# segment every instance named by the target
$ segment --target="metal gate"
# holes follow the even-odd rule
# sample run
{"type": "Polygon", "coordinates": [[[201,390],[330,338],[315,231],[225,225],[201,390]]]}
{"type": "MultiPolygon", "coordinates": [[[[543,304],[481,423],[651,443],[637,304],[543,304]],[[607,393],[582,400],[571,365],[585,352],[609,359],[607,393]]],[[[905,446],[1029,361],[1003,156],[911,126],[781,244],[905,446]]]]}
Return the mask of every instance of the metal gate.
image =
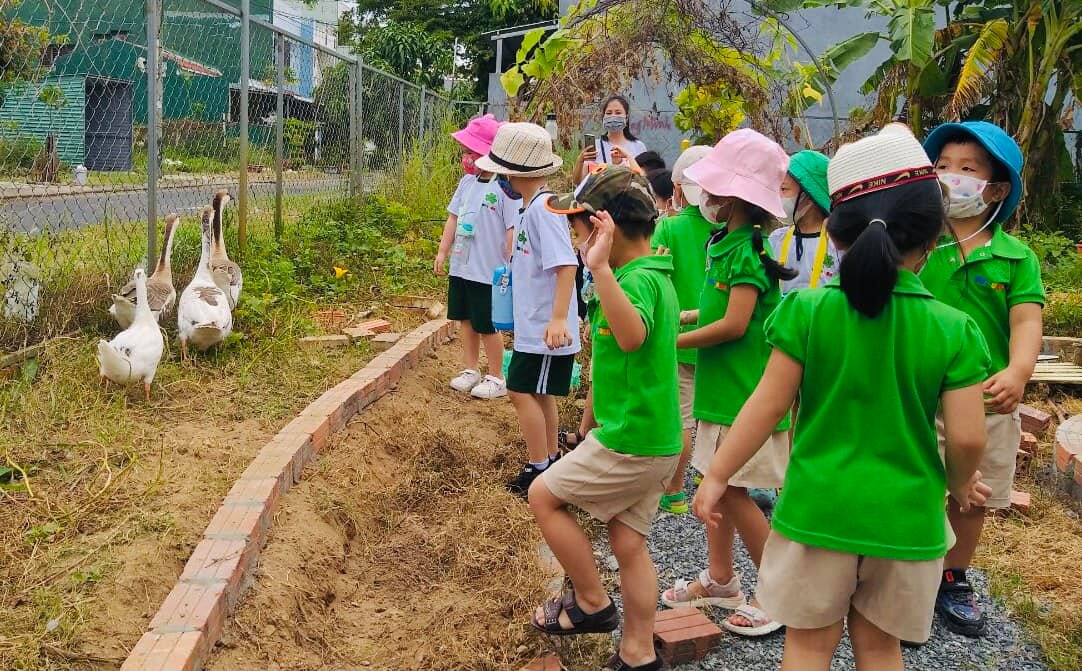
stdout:
{"type": "Polygon", "coordinates": [[[133,88],[130,82],[94,77],[86,77],[85,136],[85,165],[89,170],[108,171],[128,171],[132,169],[133,127],[132,123],[133,105],[133,88]]]}

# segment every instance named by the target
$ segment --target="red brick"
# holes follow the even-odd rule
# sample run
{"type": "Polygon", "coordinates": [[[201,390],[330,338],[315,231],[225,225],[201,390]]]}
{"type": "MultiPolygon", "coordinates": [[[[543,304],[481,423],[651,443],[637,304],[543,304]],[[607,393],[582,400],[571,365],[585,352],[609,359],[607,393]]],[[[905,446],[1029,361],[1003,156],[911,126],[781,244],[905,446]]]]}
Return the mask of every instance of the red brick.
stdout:
{"type": "Polygon", "coordinates": [[[121,667],[121,671],[161,671],[173,650],[181,640],[182,634],[178,633],[165,634],[149,632],[142,636],[131,651],[121,667]]]}
{"type": "Polygon", "coordinates": [[[202,662],[213,643],[207,636],[200,632],[187,632],[180,635],[180,639],[174,647],[163,666],[161,671],[193,671],[202,667],[202,662]]]}
{"type": "Polygon", "coordinates": [[[1025,515],[1029,514],[1031,506],[1031,495],[1027,492],[1012,490],[1010,497],[1011,507],[1012,509],[1025,515]]]}
{"type": "Polygon", "coordinates": [[[402,337],[400,333],[386,332],[375,336],[370,341],[374,349],[378,351],[389,351],[394,345],[400,341],[402,337]]]}
{"type": "Polygon", "coordinates": [[[199,644],[195,651],[197,657],[203,656],[219,638],[222,632],[226,615],[226,591],[227,587],[225,583],[213,583],[208,585],[184,583],[177,584],[151,622],[150,629],[163,633],[189,633],[200,632],[199,644]]]}
{"type": "Polygon", "coordinates": [[[310,404],[300,413],[300,417],[311,416],[309,417],[325,418],[327,422],[328,437],[332,434],[336,433],[344,426],[350,415],[347,411],[345,402],[338,399],[321,397],[310,404]]]}
{"type": "Polygon", "coordinates": [[[1022,431],[1040,435],[1045,432],[1051,424],[1052,418],[1050,414],[1027,405],[1023,404],[1019,406],[1019,412],[1021,417],[1022,431]]]}
{"type": "Polygon", "coordinates": [[[307,415],[303,413],[281,429],[280,434],[298,434],[310,436],[310,443],[313,451],[318,452],[326,446],[330,432],[330,420],[329,416],[307,415]]]}
{"type": "Polygon", "coordinates": [[[1057,471],[1068,476],[1073,476],[1074,471],[1080,470],[1077,465],[1078,461],[1078,455],[1074,454],[1065,443],[1065,441],[1057,440],[1054,447],[1055,462],[1057,471]]]}
{"type": "Polygon", "coordinates": [[[242,540],[225,540],[203,539],[191,554],[179,581],[205,585],[220,581],[226,585],[226,595],[230,604],[235,603],[246,573],[251,567],[257,554],[258,545],[242,540]]]}
{"type": "Polygon", "coordinates": [[[288,489],[284,483],[292,480],[292,472],[290,468],[274,478],[250,479],[241,478],[237,480],[225,497],[224,504],[248,504],[263,503],[271,509],[275,509],[280,496],[288,489]]]}
{"type": "Polygon", "coordinates": [[[388,332],[392,326],[389,321],[381,319],[374,319],[355,325],[355,328],[364,329],[376,334],[388,332]]]}
{"type": "Polygon", "coordinates": [[[1038,447],[1038,439],[1034,434],[1027,432],[1022,432],[1019,449],[1027,452],[1032,455],[1036,454],[1038,447]]]}
{"type": "Polygon", "coordinates": [[[266,531],[269,526],[271,511],[269,507],[264,505],[249,505],[224,503],[218,510],[208,525],[204,533],[204,537],[209,538],[245,539],[258,545],[262,544],[266,531]]]}
{"type": "Polygon", "coordinates": [[[659,643],[662,657],[669,665],[677,665],[700,659],[706,656],[710,650],[720,642],[721,629],[696,608],[685,607],[659,612],[655,621],[654,636],[659,643]]]}

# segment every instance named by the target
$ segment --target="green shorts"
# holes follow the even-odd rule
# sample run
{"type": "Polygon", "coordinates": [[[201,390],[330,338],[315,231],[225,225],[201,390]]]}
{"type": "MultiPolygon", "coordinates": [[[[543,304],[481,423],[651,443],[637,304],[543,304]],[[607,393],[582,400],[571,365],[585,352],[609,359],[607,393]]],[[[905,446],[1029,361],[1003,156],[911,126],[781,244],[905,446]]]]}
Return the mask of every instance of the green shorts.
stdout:
{"type": "Polygon", "coordinates": [[[514,351],[509,364],[507,374],[507,389],[512,392],[560,396],[568,396],[575,359],[575,355],[546,355],[514,351]]]}
{"type": "Polygon", "coordinates": [[[491,303],[492,289],[490,285],[465,279],[460,277],[450,276],[449,281],[447,317],[452,320],[469,322],[474,332],[481,334],[492,334],[496,332],[492,322],[492,310],[491,303]]]}

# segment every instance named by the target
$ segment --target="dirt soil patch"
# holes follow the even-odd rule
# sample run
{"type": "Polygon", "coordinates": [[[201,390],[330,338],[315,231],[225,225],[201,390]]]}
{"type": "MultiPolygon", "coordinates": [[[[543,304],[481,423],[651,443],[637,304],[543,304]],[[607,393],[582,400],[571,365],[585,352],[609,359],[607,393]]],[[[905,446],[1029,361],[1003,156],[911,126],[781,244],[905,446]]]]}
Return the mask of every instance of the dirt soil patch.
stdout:
{"type": "Polygon", "coordinates": [[[286,495],[271,531],[254,581],[206,668],[211,669],[272,668],[380,668],[515,669],[535,654],[539,647],[527,624],[529,611],[543,598],[547,572],[537,552],[541,538],[526,505],[504,492],[504,482],[515,473],[524,450],[512,407],[506,400],[478,401],[451,391],[446,382],[459,370],[457,344],[444,347],[403,378],[397,389],[357,416],[309,468],[303,481],[286,495]]]}

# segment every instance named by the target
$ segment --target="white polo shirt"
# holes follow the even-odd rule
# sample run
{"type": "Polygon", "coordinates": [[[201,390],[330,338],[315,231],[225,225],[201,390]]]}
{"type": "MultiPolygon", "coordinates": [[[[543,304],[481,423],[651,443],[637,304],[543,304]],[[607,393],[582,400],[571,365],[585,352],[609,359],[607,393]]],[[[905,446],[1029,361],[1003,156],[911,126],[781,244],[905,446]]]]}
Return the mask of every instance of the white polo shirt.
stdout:
{"type": "Polygon", "coordinates": [[[510,199],[499,186],[494,175],[486,180],[472,174],[462,177],[447,210],[458,217],[458,228],[449,258],[449,275],[491,286],[495,269],[505,263],[506,230],[513,229],[519,217],[520,200],[510,199]]]}

